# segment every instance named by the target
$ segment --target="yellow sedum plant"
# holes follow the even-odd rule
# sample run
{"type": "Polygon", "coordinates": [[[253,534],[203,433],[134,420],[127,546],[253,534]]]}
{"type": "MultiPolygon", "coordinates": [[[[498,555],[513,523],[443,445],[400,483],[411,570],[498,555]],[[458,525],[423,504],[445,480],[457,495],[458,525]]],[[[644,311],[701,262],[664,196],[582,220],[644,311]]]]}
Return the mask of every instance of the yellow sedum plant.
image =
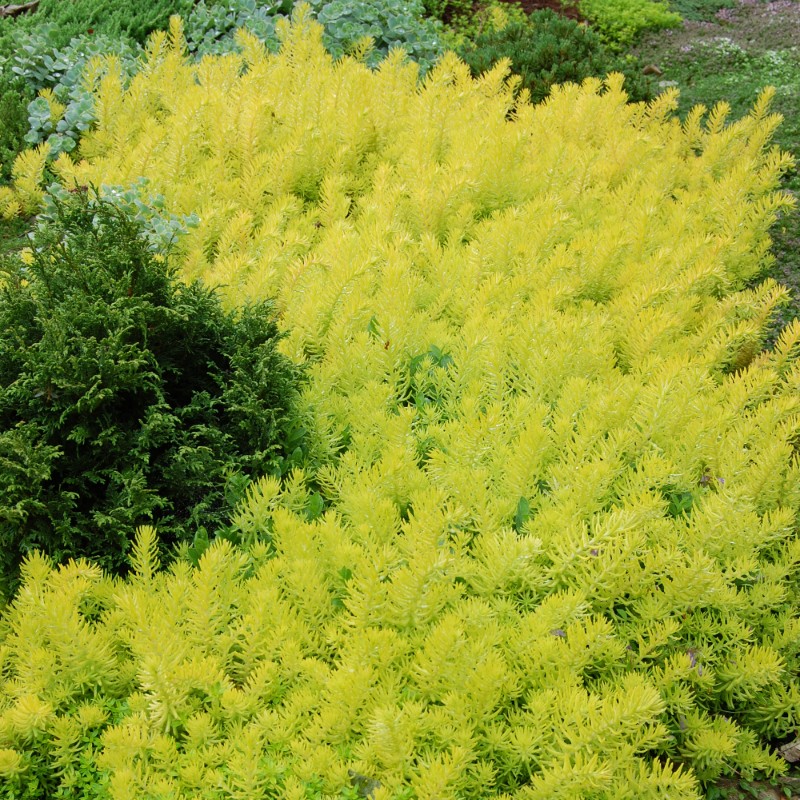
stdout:
{"type": "Polygon", "coordinates": [[[747,118],[728,124],[724,105],[676,122],[674,92],[646,105],[628,105],[619,76],[559,88],[539,107],[516,95],[505,63],[477,80],[450,54],[418,86],[416,68],[395,52],[374,73],[351,57],[333,63],[321,45],[321,30],[301,13],[282,30],[283,49],[275,56],[244,34],[241,55],[185,60],[179,23],[150,41],[145,66],[126,88],[112,68],[96,87],[97,127],[83,140],[77,160],[63,154],[53,165],[65,184],[126,184],[144,175],[174,214],[198,213],[200,221],[175,250],[185,276],[215,283],[231,305],[274,295],[287,335],[282,347],[309,371],[301,408],[311,441],[303,468],[253,483],[233,522],[247,547],[216,541],[193,569],[185,559],[159,569],[153,527],[140,529],[129,579],[110,579],[86,563],[54,567],[35,555],[24,564],[25,585],[3,614],[0,630],[0,774],[13,781],[49,763],[53,788],[78,779],[70,771],[83,729],[101,731],[89,757],[109,798],[440,798],[698,799],[701,783],[726,773],[780,773],[784,767],[769,743],[794,734],[800,722],[800,539],[800,323],[787,327],[773,351],[761,352],[765,326],[787,292],[770,281],[744,290],[769,262],[767,228],[789,200],[774,189],[789,158],[768,146],[776,124],[765,92],[747,118]]]}

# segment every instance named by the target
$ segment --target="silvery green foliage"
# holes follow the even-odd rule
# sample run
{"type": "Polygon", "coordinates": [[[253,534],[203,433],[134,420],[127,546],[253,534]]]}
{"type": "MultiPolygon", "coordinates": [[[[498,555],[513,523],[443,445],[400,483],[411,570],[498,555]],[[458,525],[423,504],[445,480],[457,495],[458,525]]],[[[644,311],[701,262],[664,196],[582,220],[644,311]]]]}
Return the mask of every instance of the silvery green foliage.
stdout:
{"type": "Polygon", "coordinates": [[[33,100],[28,106],[29,131],[25,138],[28,143],[35,145],[45,140],[50,144],[52,157],[56,156],[63,151],[70,152],[74,149],[81,134],[90,127],[94,119],[93,99],[88,92],[77,89],[72,94],[62,118],[54,124],[51,118],[49,104],[45,99],[40,97],[33,100]]]}
{"type": "MultiPolygon", "coordinates": [[[[367,36],[374,38],[375,46],[366,63],[375,67],[393,47],[401,47],[418,63],[424,74],[444,51],[441,23],[424,17],[424,5],[418,0],[400,3],[389,0],[306,0],[311,8],[312,14],[324,28],[323,42],[334,57],[341,57],[360,39],[367,36]]],[[[255,0],[230,0],[209,4],[200,0],[189,15],[185,30],[189,50],[200,56],[211,53],[226,53],[236,49],[234,34],[237,28],[244,27],[261,39],[272,50],[278,50],[279,42],[275,29],[277,20],[291,15],[293,8],[292,0],[275,0],[266,3],[255,0]]]]}
{"type": "Polygon", "coordinates": [[[94,57],[100,55],[115,55],[119,58],[124,74],[130,76],[136,71],[140,48],[128,41],[101,36],[84,35],[73,39],[65,48],[54,47],[55,33],[51,26],[43,26],[32,31],[22,32],[19,37],[17,49],[10,63],[10,70],[24,80],[33,90],[52,89],[57,99],[66,106],[63,117],[54,124],[51,118],[49,103],[43,98],[37,98],[28,105],[29,130],[25,141],[34,145],[47,140],[51,146],[51,154],[54,158],[60,152],[73,150],[82,132],[88,129],[94,120],[93,99],[82,79],[86,64],[94,57]]]}
{"type": "MultiPolygon", "coordinates": [[[[167,211],[165,197],[159,193],[150,191],[150,181],[144,177],[140,177],[129,186],[102,184],[99,190],[99,195],[102,200],[111,204],[123,212],[140,227],[143,238],[148,242],[150,250],[155,253],[167,253],[180,237],[199,224],[199,217],[193,213],[189,215],[177,215],[167,211]]],[[[60,184],[54,183],[48,187],[48,192],[45,196],[44,207],[38,218],[40,226],[54,222],[57,203],[66,201],[71,193],[60,184]]]]}
{"type": "Polygon", "coordinates": [[[68,98],[70,90],[80,84],[83,71],[89,59],[101,55],[116,55],[120,60],[124,72],[130,75],[136,70],[141,48],[129,40],[87,34],[73,38],[66,47],[59,48],[54,45],[56,36],[51,26],[41,26],[32,31],[24,31],[19,34],[16,51],[11,61],[11,71],[21,77],[35,90],[52,87],[63,103],[68,98]]]}
{"type": "Polygon", "coordinates": [[[342,56],[356,41],[368,35],[375,40],[375,49],[366,62],[374,67],[392,48],[399,47],[405,50],[411,58],[419,64],[422,72],[427,71],[444,51],[441,22],[425,18],[424,4],[419,0],[410,0],[398,3],[391,0],[333,0],[329,2],[322,0],[309,0],[317,19],[325,28],[324,41],[327,48],[335,57],[342,56]]]}
{"type": "Polygon", "coordinates": [[[246,28],[264,42],[268,48],[274,51],[278,49],[279,43],[276,33],[276,21],[291,11],[291,2],[258,3],[254,0],[229,0],[225,2],[208,4],[203,0],[199,0],[186,19],[184,32],[189,51],[199,57],[211,54],[222,54],[234,51],[236,47],[234,36],[236,29],[246,28]]]}

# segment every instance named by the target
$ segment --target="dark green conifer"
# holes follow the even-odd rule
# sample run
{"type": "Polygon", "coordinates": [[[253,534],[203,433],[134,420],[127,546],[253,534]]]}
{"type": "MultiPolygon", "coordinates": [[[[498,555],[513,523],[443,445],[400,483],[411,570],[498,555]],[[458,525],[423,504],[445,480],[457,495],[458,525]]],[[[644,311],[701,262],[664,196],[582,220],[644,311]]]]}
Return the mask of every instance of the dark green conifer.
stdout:
{"type": "Polygon", "coordinates": [[[275,349],[280,337],[270,303],[259,303],[235,313],[224,311],[216,294],[198,283],[186,285],[178,281],[167,260],[152,252],[139,223],[114,205],[81,192],[57,204],[53,221],[39,226],[29,253],[4,259],[0,295],[0,574],[7,585],[13,584],[22,555],[37,547],[58,560],[87,555],[112,572],[124,570],[126,551],[138,524],[155,523],[162,541],[170,545],[225,524],[235,492],[250,477],[277,469],[296,375],[293,366],[275,349]]]}

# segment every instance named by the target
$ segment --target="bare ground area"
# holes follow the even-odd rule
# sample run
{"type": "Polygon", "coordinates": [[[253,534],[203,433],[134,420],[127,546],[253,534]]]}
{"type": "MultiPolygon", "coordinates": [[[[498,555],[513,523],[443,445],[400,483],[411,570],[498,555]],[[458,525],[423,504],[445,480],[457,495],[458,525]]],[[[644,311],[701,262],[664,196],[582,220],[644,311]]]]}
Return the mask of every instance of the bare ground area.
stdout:
{"type": "Polygon", "coordinates": [[[800,46],[800,2],[796,0],[774,0],[767,2],[760,0],[738,0],[733,8],[722,8],[708,21],[685,20],[682,27],[650,34],[638,49],[645,52],[661,50],[665,55],[677,49],[684,52],[684,48],[692,49],[699,41],[712,42],[721,38],[729,39],[750,52],[757,53],[769,50],[782,50],[800,46]]]}

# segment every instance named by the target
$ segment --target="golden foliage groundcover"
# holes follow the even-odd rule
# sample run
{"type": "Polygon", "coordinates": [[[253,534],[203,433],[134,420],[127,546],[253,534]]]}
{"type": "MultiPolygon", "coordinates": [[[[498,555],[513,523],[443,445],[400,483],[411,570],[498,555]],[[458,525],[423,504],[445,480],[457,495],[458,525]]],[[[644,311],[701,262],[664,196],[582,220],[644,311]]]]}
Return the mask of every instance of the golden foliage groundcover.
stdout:
{"type": "MultiPolygon", "coordinates": [[[[184,560],[158,572],[152,528],[141,529],[130,580],[113,580],[86,563],[54,569],[38,556],[27,561],[25,586],[3,616],[0,637],[0,773],[17,786],[43,763],[68,790],[79,750],[107,780],[98,791],[114,798],[342,797],[405,798],[694,798],[700,781],[728,772],[782,771],[769,743],[794,734],[800,717],[798,583],[800,325],[789,326],[772,352],[760,352],[765,324],[786,293],[772,282],[741,290],[768,263],[768,227],[788,200],[774,189],[788,159],[768,146],[776,124],[765,93],[747,118],[728,125],[725,107],[695,111],[683,125],[670,116],[676,97],[668,92],[650,105],[627,105],[619,77],[560,88],[540,107],[516,96],[506,63],[477,81],[449,55],[417,86],[416,68],[395,52],[373,73],[354,57],[332,62],[321,45],[320,29],[299,14],[275,56],[244,35],[241,54],[191,63],[182,55],[180,25],[152,39],[143,71],[125,88],[112,60],[89,70],[99,118],[74,161],[64,154],[53,164],[64,184],[127,184],[144,175],[174,213],[200,216],[174,252],[186,276],[218,284],[231,305],[274,295],[286,330],[283,350],[308,370],[301,411],[310,438],[305,464],[282,482],[268,477],[253,485],[235,521],[247,547],[213,544],[195,571],[184,560]],[[87,750],[87,730],[102,731],[87,750]]],[[[17,162],[17,186],[0,197],[6,213],[40,203],[44,149],[17,162]]]]}

